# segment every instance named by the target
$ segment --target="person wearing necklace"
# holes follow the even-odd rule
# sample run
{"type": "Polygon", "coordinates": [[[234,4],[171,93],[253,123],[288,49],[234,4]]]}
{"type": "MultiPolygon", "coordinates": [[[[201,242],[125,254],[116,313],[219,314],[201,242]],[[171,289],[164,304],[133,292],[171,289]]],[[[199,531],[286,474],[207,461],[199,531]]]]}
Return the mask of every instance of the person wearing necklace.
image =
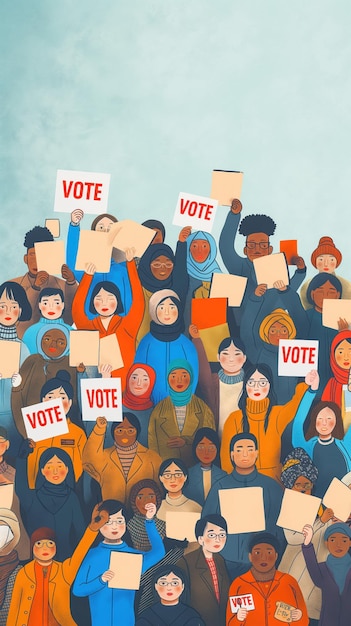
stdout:
{"type": "Polygon", "coordinates": [[[300,626],[308,626],[309,622],[306,607],[301,590],[296,580],[290,575],[277,570],[276,565],[280,547],[276,537],[266,532],[254,534],[249,541],[248,549],[251,566],[250,570],[234,579],[230,587],[226,615],[226,626],[233,626],[238,623],[244,626],[271,626],[283,623],[279,618],[279,612],[286,612],[288,619],[282,621],[296,622],[300,626]],[[231,598],[251,594],[254,609],[250,610],[241,602],[240,607],[236,612],[232,612],[231,598]]]}
{"type": "Polygon", "coordinates": [[[199,395],[211,409],[214,415],[216,427],[221,440],[224,424],[229,414],[238,409],[238,401],[243,388],[244,370],[243,368],[246,361],[246,352],[244,342],[238,337],[227,337],[219,343],[217,359],[220,365],[219,372],[212,372],[200,335],[198,328],[195,324],[191,324],[189,328],[189,333],[191,337],[197,353],[199,362],[199,395]]]}
{"type": "Polygon", "coordinates": [[[70,590],[83,558],[97,536],[99,530],[108,520],[108,513],[102,506],[96,505],[92,513],[90,523],[74,552],[62,562],[55,560],[56,552],[56,536],[51,527],[39,527],[31,534],[31,548],[33,552],[33,560],[26,564],[17,574],[12,595],[7,624],[13,626],[77,626],[71,614],[70,590]]]}
{"type": "Polygon", "coordinates": [[[295,448],[302,447],[312,459],[318,470],[318,476],[314,489],[314,495],[322,498],[333,477],[342,478],[351,468],[351,428],[344,437],[344,428],[340,408],[335,402],[327,401],[321,401],[312,408],[310,415],[310,423],[306,434],[304,434],[304,423],[309,414],[308,408],[301,402],[293,422],[292,433],[292,443],[295,448]]]}
{"type": "Polygon", "coordinates": [[[305,525],[302,531],[304,538],[302,549],[308,571],[314,584],[320,588],[322,593],[322,605],[319,626],[349,626],[351,610],[351,557],[349,553],[351,545],[351,530],[347,523],[337,522],[327,528],[324,534],[324,539],[329,553],[325,562],[317,562],[315,551],[312,541],[314,531],[310,525],[305,525]]]}
{"type": "MultiPolygon", "coordinates": [[[[23,341],[18,338],[17,332],[17,328],[20,321],[27,321],[31,319],[32,309],[27,297],[25,289],[20,285],[15,282],[7,281],[0,286],[0,341],[12,341],[20,344],[20,352],[19,365],[21,366],[29,355],[29,351],[23,341]]],[[[0,370],[0,423],[8,432],[12,446],[12,451],[16,457],[22,441],[13,419],[11,404],[11,390],[20,384],[20,379],[18,371],[13,373],[11,378],[4,377],[0,370]]]]}

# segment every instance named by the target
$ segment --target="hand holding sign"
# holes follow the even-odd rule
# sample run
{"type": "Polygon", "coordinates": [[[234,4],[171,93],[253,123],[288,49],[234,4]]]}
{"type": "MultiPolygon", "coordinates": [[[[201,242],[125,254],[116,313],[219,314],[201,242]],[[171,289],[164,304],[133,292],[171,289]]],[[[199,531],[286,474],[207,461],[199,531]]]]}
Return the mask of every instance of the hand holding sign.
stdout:
{"type": "Polygon", "coordinates": [[[80,209],[75,209],[71,214],[71,224],[75,226],[77,226],[83,218],[84,216],[84,211],[80,209]]]}

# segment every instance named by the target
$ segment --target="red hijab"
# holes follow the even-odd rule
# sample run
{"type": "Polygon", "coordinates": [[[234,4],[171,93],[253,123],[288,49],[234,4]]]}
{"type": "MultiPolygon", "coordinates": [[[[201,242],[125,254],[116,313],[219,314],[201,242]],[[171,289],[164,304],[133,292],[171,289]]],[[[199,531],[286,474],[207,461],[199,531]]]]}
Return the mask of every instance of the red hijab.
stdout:
{"type": "Polygon", "coordinates": [[[332,401],[336,403],[341,409],[342,393],[342,386],[348,383],[350,371],[342,368],[338,365],[335,359],[335,352],[337,345],[346,340],[351,344],[351,330],[345,330],[338,333],[334,338],[331,344],[330,361],[331,368],[334,376],[327,383],[322,394],[321,400],[332,401]]]}
{"type": "Polygon", "coordinates": [[[154,369],[149,365],[142,363],[134,363],[130,368],[127,375],[126,385],[123,397],[123,404],[127,409],[139,411],[148,409],[152,407],[153,403],[150,397],[154,387],[156,379],[156,374],[154,369]],[[148,389],[142,395],[136,396],[130,391],[129,382],[131,376],[138,367],[144,369],[150,378],[150,384],[148,389]]]}

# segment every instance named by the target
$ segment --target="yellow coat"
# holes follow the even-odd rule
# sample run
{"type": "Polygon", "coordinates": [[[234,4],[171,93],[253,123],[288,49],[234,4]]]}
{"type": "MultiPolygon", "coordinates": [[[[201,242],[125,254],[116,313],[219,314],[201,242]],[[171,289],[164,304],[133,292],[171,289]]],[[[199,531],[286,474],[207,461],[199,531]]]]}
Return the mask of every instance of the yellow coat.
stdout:
{"type": "MultiPolygon", "coordinates": [[[[67,559],[62,563],[53,560],[50,573],[49,584],[49,604],[55,618],[61,626],[77,626],[70,613],[70,588],[74,580],[78,570],[86,554],[97,535],[97,531],[92,531],[88,527],[74,552],[71,558],[67,559]]],[[[35,561],[33,560],[20,569],[16,577],[7,620],[7,626],[25,626],[28,622],[33,599],[36,587],[35,570],[35,561]]]]}

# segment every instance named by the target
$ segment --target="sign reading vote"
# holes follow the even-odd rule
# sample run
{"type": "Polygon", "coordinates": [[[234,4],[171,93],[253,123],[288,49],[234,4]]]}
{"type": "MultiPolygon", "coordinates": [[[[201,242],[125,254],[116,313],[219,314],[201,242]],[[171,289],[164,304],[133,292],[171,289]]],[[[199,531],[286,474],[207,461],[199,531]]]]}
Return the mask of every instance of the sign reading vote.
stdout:
{"type": "Polygon", "coordinates": [[[28,438],[38,442],[59,435],[69,433],[66,417],[61,400],[60,398],[25,407],[21,409],[25,427],[28,438]]]}
{"type": "Polygon", "coordinates": [[[240,608],[244,608],[249,611],[255,609],[254,601],[253,599],[253,595],[251,593],[247,594],[234,596],[229,596],[231,611],[233,614],[237,613],[240,608]]]}
{"type": "Polygon", "coordinates": [[[66,170],[58,170],[57,173],[54,212],[71,212],[78,208],[82,209],[85,213],[96,214],[107,212],[108,199],[110,179],[110,174],[85,172],[66,170]]]}
{"type": "Polygon", "coordinates": [[[93,378],[91,379],[81,379],[81,386],[82,416],[84,421],[95,421],[97,417],[105,417],[107,421],[122,421],[122,403],[121,378],[93,378]]]}
{"type": "Polygon", "coordinates": [[[314,369],[318,369],[318,350],[319,342],[316,340],[279,340],[278,361],[278,376],[306,376],[307,373],[314,369]]]}
{"type": "Polygon", "coordinates": [[[207,232],[211,232],[215,217],[216,210],[218,205],[218,201],[210,198],[184,193],[180,193],[179,195],[177,204],[172,223],[179,226],[192,226],[194,230],[203,230],[207,232]]]}

